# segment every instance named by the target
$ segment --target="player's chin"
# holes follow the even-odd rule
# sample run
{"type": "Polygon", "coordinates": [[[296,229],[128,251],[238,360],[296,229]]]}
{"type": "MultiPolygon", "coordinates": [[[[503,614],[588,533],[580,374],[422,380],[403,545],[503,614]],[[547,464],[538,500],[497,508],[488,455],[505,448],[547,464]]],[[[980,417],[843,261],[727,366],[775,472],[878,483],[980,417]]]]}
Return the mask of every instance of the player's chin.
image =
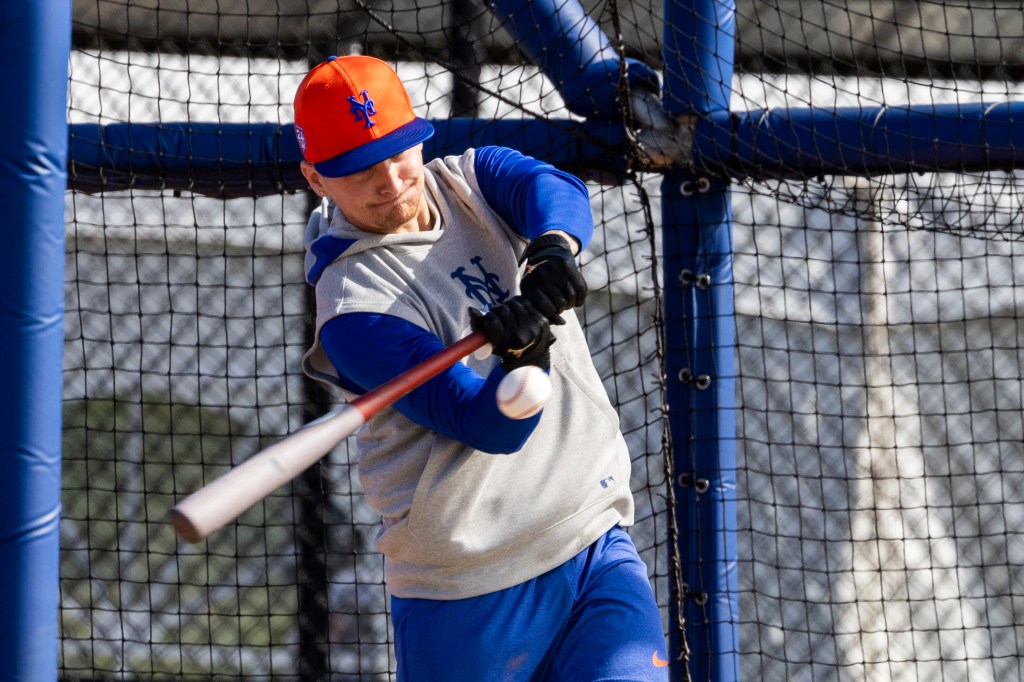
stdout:
{"type": "Polygon", "coordinates": [[[382,213],[378,221],[378,225],[386,230],[394,230],[407,224],[416,218],[418,206],[415,202],[409,201],[404,201],[394,205],[388,210],[382,213]]]}

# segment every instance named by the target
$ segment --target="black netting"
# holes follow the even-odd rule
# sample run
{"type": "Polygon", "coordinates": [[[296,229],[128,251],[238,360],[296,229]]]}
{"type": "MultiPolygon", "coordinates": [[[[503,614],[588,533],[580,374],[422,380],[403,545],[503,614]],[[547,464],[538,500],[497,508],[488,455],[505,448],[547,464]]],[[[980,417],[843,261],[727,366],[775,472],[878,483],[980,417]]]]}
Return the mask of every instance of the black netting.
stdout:
{"type": "MultiPolygon", "coordinates": [[[[959,139],[932,165],[898,159],[866,168],[855,159],[866,139],[832,141],[851,156],[849,170],[823,161],[807,173],[705,155],[690,166],[685,136],[668,139],[677,156],[665,164],[635,83],[610,89],[617,115],[599,122],[569,111],[562,90],[527,57],[504,13],[474,0],[427,3],[332,2],[132,3],[122,0],[75,0],[68,115],[73,131],[69,173],[64,374],[64,514],[61,543],[60,667],[65,679],[394,679],[395,664],[381,560],[371,546],[379,518],[365,505],[348,444],[201,545],[178,544],[164,515],[175,501],[332,406],[299,369],[312,321],[300,243],[311,204],[293,164],[222,153],[182,159],[154,154],[144,128],[220,136],[226,151],[264,124],[288,130],[295,88],[310,66],[330,54],[371,53],[397,66],[419,115],[444,123],[457,116],[477,120],[475,126],[440,126],[435,149],[464,148],[500,129],[506,144],[527,140],[588,180],[597,232],[582,264],[593,293],[580,315],[631,450],[638,522],[631,532],[647,564],[677,656],[707,657],[677,635],[720,626],[708,616],[680,625],[673,607],[680,559],[672,506],[684,504],[667,428],[661,305],[665,291],[695,283],[661,269],[663,235],[682,229],[661,215],[670,193],[699,194],[718,171],[732,178],[737,480],[735,492],[738,594],[736,658],[741,679],[1015,679],[1021,676],[1024,490],[1024,323],[1021,195],[1011,149],[987,166],[990,141],[959,139]],[[75,155],[97,130],[107,130],[106,161],[75,155]]],[[[745,2],[736,6],[732,111],[965,105],[1019,100],[1024,20],[1018,4],[1000,2],[745,2]]],[[[663,76],[694,67],[665,50],[663,4],[611,0],[582,3],[619,55],[643,61],[663,76]]],[[[827,144],[806,138],[800,154],[832,158],[827,144]]],[[[709,586],[686,585],[687,600],[709,586]]]]}

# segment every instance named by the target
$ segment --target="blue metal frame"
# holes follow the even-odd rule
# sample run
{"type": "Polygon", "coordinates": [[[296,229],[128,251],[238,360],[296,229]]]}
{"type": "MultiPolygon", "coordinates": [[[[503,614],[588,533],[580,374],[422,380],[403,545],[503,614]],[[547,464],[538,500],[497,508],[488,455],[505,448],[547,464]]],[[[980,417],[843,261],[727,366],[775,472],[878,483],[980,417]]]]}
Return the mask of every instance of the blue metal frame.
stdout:
{"type": "MultiPolygon", "coordinates": [[[[715,178],[775,177],[797,179],[827,175],[868,175],[920,171],[953,170],[964,172],[1020,168],[1024,163],[1024,124],[1024,102],[857,108],[797,108],[738,112],[721,109],[699,114],[695,120],[691,168],[715,178]]],[[[183,189],[217,195],[253,196],[303,190],[307,184],[296,166],[301,158],[290,123],[221,124],[194,122],[149,124],[73,124],[70,131],[71,185],[86,192],[127,188],[183,189]]],[[[490,121],[457,118],[432,121],[438,133],[425,144],[425,156],[431,158],[489,144],[510,146],[563,167],[597,171],[615,176],[627,169],[623,154],[628,139],[620,122],[607,120],[521,119],[490,121]]],[[[685,112],[690,101],[668,98],[674,113],[685,112]]]]}
{"type": "MultiPolygon", "coordinates": [[[[668,172],[662,182],[662,223],[667,392],[674,449],[676,519],[680,534],[681,569],[685,588],[681,598],[690,661],[675,661],[674,679],[735,680],[739,678],[739,631],[735,491],[736,484],[734,342],[731,205],[728,181],[668,172]]],[[[663,102],[670,117],[696,116],[716,134],[730,120],[711,116],[729,110],[733,70],[735,5],[732,0],[667,1],[665,5],[663,102]]],[[[681,651],[681,643],[673,642],[673,651],[681,651]]]]}
{"type": "MultiPolygon", "coordinates": [[[[735,0],[665,0],[663,105],[671,120],[692,122],[693,142],[685,172],[664,168],[662,216],[668,395],[675,456],[677,515],[685,592],[681,599],[690,662],[675,661],[672,677],[719,681],[739,679],[739,646],[736,532],[735,385],[730,177],[806,178],[824,174],[869,175],[915,171],[1012,169],[1024,165],[1024,125],[1024,103],[821,109],[813,108],[734,112],[729,110],[733,69],[735,0]]],[[[526,53],[559,88],[571,111],[587,121],[529,119],[504,121],[434,120],[437,133],[424,150],[428,158],[487,144],[503,144],[571,169],[622,174],[627,141],[618,107],[618,78],[624,70],[633,88],[649,90],[657,84],[652,69],[631,59],[622,70],[614,47],[576,0],[501,0],[495,9],[526,53]]],[[[71,126],[72,186],[89,191],[127,187],[184,189],[223,196],[248,196],[302,190],[307,185],[296,167],[301,158],[290,125],[180,124],[71,126]]],[[[48,175],[30,198],[20,177],[8,186],[26,200],[7,212],[17,226],[32,225],[32,249],[6,250],[12,265],[3,272],[33,278],[24,268],[57,248],[53,214],[63,206],[52,194],[55,176],[48,175]]],[[[9,364],[21,351],[37,353],[30,380],[16,385],[18,405],[47,416],[48,434],[57,433],[54,415],[51,362],[61,355],[49,328],[41,339],[31,341],[31,332],[12,343],[9,364]]],[[[18,521],[5,537],[19,534],[30,519],[47,520],[52,512],[52,464],[35,470],[41,481],[30,502],[31,514],[0,509],[0,519],[18,521]]],[[[66,58],[63,37],[42,50],[26,46],[23,55],[50,55],[43,69],[54,84],[66,58]]],[[[23,153],[18,140],[8,139],[8,149],[19,157],[42,150],[46,166],[59,156],[55,122],[42,143],[23,153]]],[[[39,14],[59,17],[68,0],[16,4],[40,6],[39,14]]],[[[3,505],[25,490],[0,469],[0,479],[11,495],[0,495],[3,505]]],[[[34,281],[48,298],[61,278],[50,272],[34,281]]],[[[0,625],[13,657],[27,641],[10,639],[9,627],[0,625]]],[[[48,558],[18,565],[49,568],[50,544],[39,548],[48,558]]],[[[23,40],[24,26],[3,22],[3,31],[23,40]]],[[[54,300],[41,298],[48,322],[57,314],[54,300]]],[[[52,102],[33,111],[40,115],[65,110],[52,102]]],[[[51,603],[52,592],[45,590],[32,603],[51,603]]],[[[1,129],[28,129],[21,120],[1,129]]],[[[4,91],[20,98],[22,91],[13,85],[4,91]]],[[[23,465],[13,475],[27,474],[33,465],[23,465]]]]}
{"type": "MultiPolygon", "coordinates": [[[[621,120],[622,114],[619,108],[618,86],[621,61],[612,43],[577,0],[499,0],[492,5],[495,15],[509,26],[524,53],[558,88],[570,111],[584,118],[621,120]]],[[[653,69],[635,59],[626,59],[626,71],[632,87],[649,87],[656,92],[659,80],[653,69]]]]}

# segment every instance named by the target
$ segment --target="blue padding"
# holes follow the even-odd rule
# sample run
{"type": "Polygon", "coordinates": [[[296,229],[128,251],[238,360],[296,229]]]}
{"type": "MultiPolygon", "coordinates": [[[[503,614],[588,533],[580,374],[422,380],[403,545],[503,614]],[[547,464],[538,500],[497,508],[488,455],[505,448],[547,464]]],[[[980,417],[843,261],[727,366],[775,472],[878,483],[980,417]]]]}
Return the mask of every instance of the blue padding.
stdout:
{"type": "Polygon", "coordinates": [[[663,99],[666,110],[672,115],[704,114],[709,112],[724,111],[729,108],[734,67],[736,0],[676,0],[665,3],[666,13],[664,25],[664,86],[663,99]]]}
{"type": "Polygon", "coordinates": [[[425,144],[424,152],[427,159],[452,154],[459,154],[470,148],[477,148],[488,145],[506,146],[563,169],[583,174],[587,171],[615,173],[625,172],[627,139],[621,122],[581,122],[563,119],[506,119],[493,121],[465,118],[457,118],[444,121],[433,121],[438,133],[425,144]]]}
{"type": "MultiPolygon", "coordinates": [[[[81,191],[107,191],[126,188],[147,189],[183,189],[218,196],[256,196],[305,190],[308,186],[299,169],[301,157],[291,124],[164,123],[160,124],[74,124],[70,132],[70,186],[81,191]]],[[[536,119],[487,121],[459,118],[432,121],[436,134],[424,143],[425,158],[461,153],[470,147],[505,145],[569,171],[587,175],[590,171],[616,175],[625,171],[625,133],[621,122],[582,123],[563,119],[536,119]]]]}
{"type": "Polygon", "coordinates": [[[0,251],[0,348],[3,365],[0,375],[0,585],[5,586],[0,617],[0,679],[52,681],[57,678],[57,634],[59,591],[59,543],[61,484],[61,412],[63,329],[64,202],[68,132],[66,95],[71,29],[71,0],[11,0],[0,3],[0,89],[8,102],[0,108],[0,194],[3,198],[3,247],[0,251]]]}
{"type": "Polygon", "coordinates": [[[694,166],[714,174],[725,174],[737,177],[784,177],[797,179],[832,174],[864,175],[941,170],[974,171],[1016,168],[1024,162],[1024,102],[1004,102],[859,108],[815,109],[777,109],[742,112],[716,112],[702,119],[696,129],[693,154],[694,166]]]}
{"type": "Polygon", "coordinates": [[[69,185],[76,190],[95,192],[129,188],[146,189],[183,189],[223,197],[263,195],[292,191],[307,187],[298,166],[301,156],[292,126],[273,123],[238,124],[200,123],[120,123],[107,125],[77,124],[70,126],[69,185]]]}
{"type": "MultiPolygon", "coordinates": [[[[1015,168],[1024,165],[1024,102],[868,108],[751,110],[747,112],[713,111],[699,116],[694,135],[692,169],[713,175],[737,177],[782,177],[798,179],[833,174],[865,175],[951,169],[965,172],[1015,168]]],[[[71,187],[87,192],[131,187],[181,189],[220,196],[255,196],[304,190],[307,185],[298,168],[301,156],[290,124],[75,124],[70,131],[71,187]]],[[[626,134],[620,122],[530,119],[488,121],[460,118],[431,121],[438,132],[425,143],[424,154],[429,159],[487,145],[507,146],[577,174],[613,180],[625,171],[626,134]]]]}
{"type": "Polygon", "coordinates": [[[89,166],[113,168],[123,171],[155,172],[185,168],[232,169],[264,166],[278,163],[281,159],[290,158],[297,162],[301,157],[291,124],[284,126],[273,123],[235,124],[203,123],[121,123],[117,124],[76,124],[71,127],[71,161],[89,166]]]}
{"type": "MultiPolygon", "coordinates": [[[[576,0],[500,0],[494,3],[495,14],[515,36],[519,47],[559,90],[570,112],[586,118],[621,119],[618,91],[621,61],[614,47],[599,26],[576,0]]],[[[649,89],[657,93],[659,85],[657,74],[648,66],[636,60],[626,59],[627,78],[631,87],[649,89]]]]}
{"type": "Polygon", "coordinates": [[[678,376],[685,368],[692,376],[707,375],[709,384],[702,388],[693,381],[671,381],[667,386],[671,414],[676,470],[689,476],[693,484],[677,487],[677,518],[679,522],[682,575],[690,590],[708,599],[704,605],[696,595],[683,600],[688,644],[691,648],[690,672],[693,679],[721,682],[739,679],[739,604],[736,532],[736,465],[735,336],[731,199],[728,182],[715,181],[707,191],[683,197],[679,190],[681,176],[666,176],[663,185],[663,224],[670,228],[662,231],[666,283],[685,271],[709,277],[710,287],[684,283],[665,287],[667,376],[678,376]],[[695,484],[703,480],[706,490],[695,484]]]}
{"type": "MultiPolygon", "coordinates": [[[[740,679],[739,604],[736,537],[735,358],[732,259],[732,221],[729,183],[713,181],[706,192],[685,197],[680,190],[682,176],[665,175],[662,195],[663,281],[679,283],[665,288],[667,376],[680,376],[681,370],[708,377],[708,386],[702,390],[693,382],[672,381],[668,387],[675,470],[707,485],[677,485],[676,517],[680,533],[681,577],[694,596],[687,596],[682,603],[686,642],[691,653],[686,678],[719,682],[740,679]],[[702,288],[680,280],[680,273],[687,272],[709,277],[710,287],[702,288]]],[[[696,114],[701,121],[728,121],[733,69],[735,0],[680,0],[666,4],[664,50],[666,82],[663,102],[671,114],[696,114]]],[[[685,677],[679,661],[673,661],[673,678],[685,677]]],[[[671,604],[670,621],[679,615],[675,603],[671,604]]],[[[728,158],[729,148],[711,150],[728,158]]],[[[679,651],[682,643],[672,640],[672,651],[679,651]]]]}

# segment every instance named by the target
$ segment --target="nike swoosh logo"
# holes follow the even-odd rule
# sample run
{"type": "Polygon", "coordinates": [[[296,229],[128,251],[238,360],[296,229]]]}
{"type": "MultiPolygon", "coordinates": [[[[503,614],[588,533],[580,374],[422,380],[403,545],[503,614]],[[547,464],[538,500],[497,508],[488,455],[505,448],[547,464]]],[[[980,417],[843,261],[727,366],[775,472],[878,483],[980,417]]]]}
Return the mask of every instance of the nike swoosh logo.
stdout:
{"type": "Polygon", "coordinates": [[[668,667],[670,663],[666,660],[663,660],[659,658],[657,650],[652,653],[652,665],[657,668],[668,667]]]}

